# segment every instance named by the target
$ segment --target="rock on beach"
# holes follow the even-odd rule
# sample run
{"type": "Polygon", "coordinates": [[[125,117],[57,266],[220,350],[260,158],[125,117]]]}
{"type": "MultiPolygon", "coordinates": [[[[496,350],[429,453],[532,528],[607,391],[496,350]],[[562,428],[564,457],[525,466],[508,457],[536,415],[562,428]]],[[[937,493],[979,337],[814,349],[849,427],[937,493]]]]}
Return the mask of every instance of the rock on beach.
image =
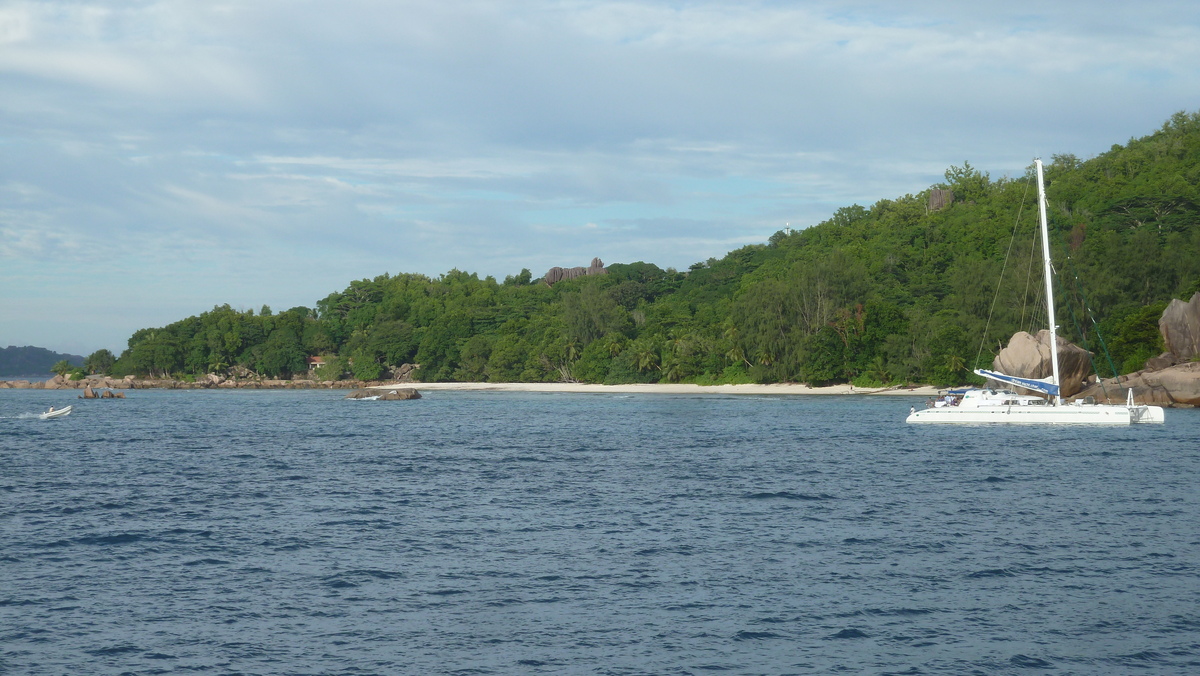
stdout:
{"type": "MultiPolygon", "coordinates": [[[[1053,375],[1050,350],[1050,331],[1043,329],[1035,336],[1021,330],[1013,335],[1007,346],[999,352],[992,363],[995,370],[1010,376],[1039,379],[1053,375]]],[[[1080,392],[1090,371],[1090,356],[1087,351],[1060,337],[1056,336],[1062,396],[1067,397],[1080,392]]]]}

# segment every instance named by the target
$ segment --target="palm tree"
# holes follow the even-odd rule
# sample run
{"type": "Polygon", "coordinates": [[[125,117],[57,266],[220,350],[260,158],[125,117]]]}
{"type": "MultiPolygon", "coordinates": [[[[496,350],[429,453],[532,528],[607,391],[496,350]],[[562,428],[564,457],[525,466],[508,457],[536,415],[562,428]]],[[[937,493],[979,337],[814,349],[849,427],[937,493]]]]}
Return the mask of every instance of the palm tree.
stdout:
{"type": "Polygon", "coordinates": [[[664,376],[669,382],[677,382],[683,377],[683,368],[680,362],[673,360],[665,367],[664,376]]]}
{"type": "Polygon", "coordinates": [[[658,355],[650,346],[640,346],[635,353],[637,364],[639,371],[646,371],[658,366],[658,355]]]}
{"type": "Polygon", "coordinates": [[[615,357],[622,351],[623,345],[619,338],[614,337],[610,337],[603,347],[610,357],[615,357]]]}
{"type": "Polygon", "coordinates": [[[891,375],[887,368],[883,355],[877,355],[869,365],[866,374],[868,377],[881,383],[886,384],[891,380],[891,375]]]}
{"type": "Polygon", "coordinates": [[[958,376],[965,370],[965,360],[957,354],[948,354],[945,361],[945,365],[949,372],[953,376],[958,376]]]}
{"type": "Polygon", "coordinates": [[[568,362],[573,362],[578,360],[581,350],[579,342],[575,339],[571,339],[566,346],[566,357],[568,362]]]}

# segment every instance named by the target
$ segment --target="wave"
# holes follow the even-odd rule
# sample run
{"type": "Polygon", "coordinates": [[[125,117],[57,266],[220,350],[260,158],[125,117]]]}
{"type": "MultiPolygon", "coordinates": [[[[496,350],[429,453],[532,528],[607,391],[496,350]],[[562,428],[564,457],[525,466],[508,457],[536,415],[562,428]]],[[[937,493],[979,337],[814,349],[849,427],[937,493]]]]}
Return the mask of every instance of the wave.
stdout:
{"type": "Polygon", "coordinates": [[[753,631],[743,630],[737,632],[732,639],[736,641],[755,640],[778,638],[782,637],[782,635],[778,633],[766,631],[753,631]]]}
{"type": "Polygon", "coordinates": [[[1021,654],[1017,654],[1008,661],[1015,666],[1026,668],[1049,669],[1053,668],[1053,663],[1040,658],[1032,657],[1021,654]]]}
{"type": "Polygon", "coordinates": [[[129,544],[143,540],[147,537],[145,534],[133,533],[116,533],[118,534],[83,536],[74,540],[75,544],[90,545],[96,545],[103,546],[129,544]]]}
{"type": "Polygon", "coordinates": [[[814,501],[831,500],[836,499],[834,496],[822,493],[818,494],[795,493],[788,491],[779,491],[777,492],[762,492],[746,494],[744,497],[748,499],[782,499],[806,501],[814,501]]]}

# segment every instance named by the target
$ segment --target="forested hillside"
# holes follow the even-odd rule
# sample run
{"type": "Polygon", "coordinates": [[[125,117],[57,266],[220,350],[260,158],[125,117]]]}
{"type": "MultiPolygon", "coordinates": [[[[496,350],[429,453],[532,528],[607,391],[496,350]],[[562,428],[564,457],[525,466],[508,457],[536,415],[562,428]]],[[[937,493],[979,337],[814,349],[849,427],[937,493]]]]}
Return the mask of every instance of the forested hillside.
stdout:
{"type": "Polygon", "coordinates": [[[41,347],[25,346],[9,346],[0,350],[0,376],[6,377],[17,376],[49,376],[53,365],[64,360],[73,366],[82,366],[85,358],[81,356],[54,352],[41,347]]]}
{"type": "MultiPolygon", "coordinates": [[[[732,382],[960,383],[1018,329],[1043,329],[1044,299],[1036,237],[1036,191],[1030,176],[994,179],[965,163],[946,172],[945,182],[919,194],[839,209],[829,220],[677,271],[642,262],[610,265],[608,275],[582,277],[547,286],[526,270],[500,281],[454,270],[435,279],[415,274],[384,275],[355,282],[315,303],[280,313],[239,311],[223,306],[165,327],[137,331],[114,367],[114,374],[199,374],[241,368],[277,378],[305,371],[307,356],[325,356],[324,378],[350,372],[362,379],[378,378],[402,363],[420,363],[419,380],[442,381],[732,382]]],[[[1156,322],[1167,300],[1200,291],[1200,113],[1178,113],[1152,134],[1085,161],[1058,154],[1047,163],[1046,179],[1060,321],[1064,335],[1101,355],[1097,327],[1119,371],[1130,371],[1161,350],[1156,322]]],[[[1112,375],[1106,359],[1100,358],[1101,374],[1112,375]]]]}

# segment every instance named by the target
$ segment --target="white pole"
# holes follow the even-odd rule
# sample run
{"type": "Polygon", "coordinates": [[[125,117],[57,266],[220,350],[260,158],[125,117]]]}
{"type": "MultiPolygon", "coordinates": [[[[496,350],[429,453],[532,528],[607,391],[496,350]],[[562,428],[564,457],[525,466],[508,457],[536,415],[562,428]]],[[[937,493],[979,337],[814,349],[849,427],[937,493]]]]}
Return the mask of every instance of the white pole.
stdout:
{"type": "MultiPolygon", "coordinates": [[[[1044,274],[1046,290],[1046,300],[1048,315],[1051,359],[1054,384],[1061,387],[1059,364],[1057,352],[1057,341],[1050,247],[1048,237],[1048,228],[1042,163],[1040,159],[1035,159],[1037,180],[1039,216],[1044,265],[1044,274]]],[[[1056,405],[1062,405],[1061,393],[1055,396],[1056,405]]]]}

